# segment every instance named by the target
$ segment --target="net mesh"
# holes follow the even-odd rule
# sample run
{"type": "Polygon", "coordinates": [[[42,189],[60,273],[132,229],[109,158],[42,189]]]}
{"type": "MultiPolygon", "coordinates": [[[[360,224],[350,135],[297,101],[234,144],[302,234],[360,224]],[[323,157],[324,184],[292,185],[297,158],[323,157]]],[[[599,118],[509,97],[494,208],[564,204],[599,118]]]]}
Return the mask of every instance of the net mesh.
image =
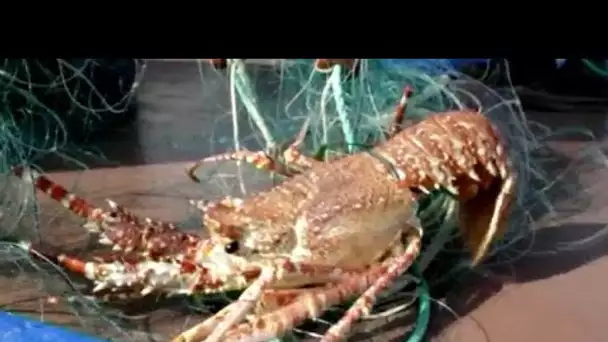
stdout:
{"type": "MultiPolygon", "coordinates": [[[[580,158],[557,168],[551,142],[560,138],[595,139],[591,133],[583,129],[556,132],[540,124],[527,121],[513,86],[493,90],[484,84],[492,71],[483,72],[483,81],[460,73],[443,60],[435,63],[398,65],[385,60],[362,60],[357,71],[338,65],[325,72],[315,70],[313,60],[280,60],[265,66],[248,64],[241,60],[231,60],[227,70],[212,69],[204,61],[198,62],[202,85],[211,77],[220,79],[229,94],[229,101],[215,105],[225,108],[226,114],[218,117],[213,131],[233,133],[223,136],[213,133],[208,145],[215,152],[244,148],[259,149],[289,141],[298,133],[306,120],[310,120],[310,134],[304,147],[305,153],[313,154],[325,148],[330,154],[353,153],[381,140],[406,85],[413,88],[414,94],[408,101],[406,120],[417,121],[432,113],[455,109],[478,109],[489,116],[507,140],[519,175],[517,202],[506,237],[492,250],[493,258],[482,267],[486,272],[531,253],[530,245],[539,221],[583,208],[555,207],[564,199],[582,198],[586,192],[582,185],[566,177],[582,167],[605,167],[605,159],[600,147],[587,148],[579,153],[580,158]]],[[[65,273],[48,262],[35,261],[9,241],[40,238],[40,232],[56,231],[58,216],[64,223],[70,213],[63,211],[42,212],[32,187],[7,175],[10,166],[24,164],[37,166],[39,160],[52,156],[86,167],[80,160],[85,156],[102,155],[86,143],[89,136],[121,119],[133,104],[132,98],[143,76],[143,66],[140,61],[64,60],[43,61],[5,60],[0,85],[6,101],[1,124],[3,187],[0,233],[5,241],[0,250],[6,287],[21,283],[38,289],[39,297],[30,304],[31,315],[73,326],[97,336],[128,341],[163,340],[233,299],[234,295],[153,300],[136,308],[104,304],[87,297],[81,281],[65,273]],[[43,309],[58,297],[64,315],[51,315],[43,309]],[[167,316],[157,313],[171,307],[171,329],[154,324],[167,316]],[[114,93],[104,93],[99,83],[113,83],[114,93]]],[[[452,282],[469,272],[467,255],[455,238],[454,202],[447,196],[439,193],[424,204],[420,215],[429,231],[424,253],[418,261],[430,286],[452,282]]],[[[238,195],[249,194],[274,182],[269,176],[240,165],[215,165],[200,172],[205,183],[215,188],[214,195],[238,195]]],[[[391,291],[387,292],[375,310],[376,325],[386,315],[404,315],[403,325],[407,326],[417,311],[413,305],[416,295],[409,284],[413,276],[405,275],[391,291]]],[[[342,307],[295,332],[295,338],[313,338],[342,312],[342,307]]],[[[19,299],[12,298],[4,303],[4,310],[20,310],[19,299]]],[[[583,248],[584,241],[561,244],[560,249],[583,248]]],[[[198,228],[193,212],[183,225],[198,228]]],[[[508,74],[508,63],[503,62],[500,68],[508,74]]],[[[71,229],[78,226],[78,218],[73,218],[71,229]]],[[[72,177],[70,188],[78,194],[72,177]]],[[[371,330],[369,325],[359,330],[371,330]]]]}

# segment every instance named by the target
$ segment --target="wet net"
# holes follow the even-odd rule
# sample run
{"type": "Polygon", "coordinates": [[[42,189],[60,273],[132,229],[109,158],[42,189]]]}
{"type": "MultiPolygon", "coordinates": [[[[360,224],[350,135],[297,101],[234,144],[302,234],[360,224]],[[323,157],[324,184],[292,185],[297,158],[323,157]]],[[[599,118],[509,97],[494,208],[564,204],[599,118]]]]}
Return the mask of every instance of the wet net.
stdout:
{"type": "MultiPolygon", "coordinates": [[[[430,303],[442,297],[452,284],[459,282],[472,272],[490,274],[530,253],[547,253],[581,247],[590,239],[565,243],[550,251],[535,251],[531,248],[537,227],[559,216],[584,210],[585,187],[575,177],[582,170],[606,167],[601,147],[592,147],[579,151],[577,160],[562,161],[553,151],[552,142],[565,138],[592,141],[596,138],[587,130],[580,128],[556,131],[527,119],[512,85],[494,88],[485,85],[494,73],[489,69],[476,77],[461,73],[447,60],[428,61],[361,60],[355,65],[336,64],[321,68],[312,60],[276,60],[261,66],[257,61],[230,60],[224,69],[211,67],[207,61],[197,61],[203,94],[211,77],[228,93],[228,101],[214,104],[224,110],[217,120],[207,145],[213,153],[246,148],[254,150],[276,146],[291,140],[308,120],[310,131],[302,150],[307,154],[328,156],[360,152],[380,142],[406,86],[413,88],[404,117],[412,124],[432,113],[463,109],[477,109],[489,116],[506,139],[519,176],[516,205],[506,236],[493,247],[490,259],[479,268],[469,269],[469,256],[459,239],[455,217],[458,206],[448,194],[436,192],[420,203],[419,214],[425,228],[424,250],[413,272],[405,275],[381,298],[374,311],[356,331],[364,335],[382,328],[387,319],[398,317],[402,328],[399,333],[414,342],[427,328],[430,303]]],[[[156,297],[144,302],[119,305],[100,302],[90,296],[85,281],[67,273],[41,257],[34,258],[15,246],[15,240],[50,240],[52,246],[62,246],[65,238],[53,236],[58,229],[79,229],[78,218],[62,208],[45,211],[49,201],[36,196],[32,185],[10,176],[9,167],[25,164],[48,172],[58,159],[86,169],[87,159],[103,159],[103,151],[89,143],[90,137],[126,118],[134,103],[133,97],[141,82],[146,83],[142,61],[64,60],[43,61],[21,60],[4,60],[2,87],[5,103],[2,119],[3,210],[0,214],[0,229],[4,242],[1,250],[4,288],[35,288],[37,297],[32,300],[30,291],[22,295],[13,290],[2,306],[6,311],[24,311],[37,318],[71,326],[95,336],[121,341],[166,340],[235,299],[237,294],[163,299],[156,297]],[[114,89],[110,94],[99,89],[114,89]]],[[[242,164],[224,162],[202,168],[197,174],[207,188],[197,197],[245,196],[281,180],[242,164]]],[[[346,306],[333,309],[327,315],[295,330],[291,339],[314,339],[344,312],[346,306]]],[[[201,226],[194,210],[176,220],[195,229],[201,226]]],[[[74,178],[50,175],[55,180],[70,179],[70,189],[77,194],[74,178]]],[[[508,76],[508,62],[500,63],[501,77],[508,76]]],[[[199,188],[190,184],[189,196],[194,197],[199,188]]]]}

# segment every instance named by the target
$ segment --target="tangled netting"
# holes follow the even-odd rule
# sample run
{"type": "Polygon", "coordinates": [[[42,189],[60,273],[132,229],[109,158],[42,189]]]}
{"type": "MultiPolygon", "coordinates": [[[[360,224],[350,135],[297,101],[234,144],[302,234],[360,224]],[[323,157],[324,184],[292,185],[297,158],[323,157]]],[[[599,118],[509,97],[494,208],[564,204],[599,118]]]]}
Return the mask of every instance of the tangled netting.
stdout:
{"type": "MultiPolygon", "coordinates": [[[[0,115],[0,229],[0,240],[13,241],[20,239],[35,240],[40,238],[41,228],[49,224],[49,219],[40,215],[34,189],[19,182],[10,175],[10,168],[19,165],[30,165],[38,169],[39,163],[50,165],[55,161],[64,160],[86,166],[78,161],[82,156],[91,155],[102,157],[94,148],[88,148],[86,142],[92,136],[126,119],[135,109],[135,94],[144,73],[145,65],[142,60],[122,59],[107,60],[101,59],[40,60],[34,59],[0,59],[0,93],[2,97],[0,115]]],[[[38,264],[29,256],[15,250],[13,242],[0,242],[0,260],[2,272],[2,286],[6,295],[0,301],[3,310],[13,311],[20,301],[31,301],[32,292],[21,296],[17,289],[30,287],[40,290],[41,299],[51,294],[61,294],[66,280],[48,263],[38,264]]],[[[32,309],[35,318],[44,318],[44,310],[32,309]]]]}
{"type": "MultiPolygon", "coordinates": [[[[415,64],[382,60],[361,60],[356,74],[340,65],[333,66],[327,73],[313,69],[313,60],[280,60],[265,66],[247,64],[242,60],[231,60],[226,70],[214,70],[200,62],[202,82],[211,73],[222,73],[230,94],[230,103],[223,104],[229,113],[218,121],[232,125],[232,140],[233,149],[270,147],[288,141],[298,133],[306,120],[310,120],[310,133],[303,148],[306,153],[316,154],[320,151],[337,154],[354,153],[369,147],[370,143],[381,141],[406,84],[413,88],[413,95],[408,101],[406,119],[415,122],[432,113],[455,109],[477,109],[489,116],[506,138],[519,175],[516,206],[506,235],[491,251],[492,258],[481,268],[488,272],[496,265],[509,264],[528,253],[540,218],[554,217],[566,210],[555,206],[564,197],[572,199],[585,192],[570,179],[564,179],[574,165],[606,165],[600,149],[580,151],[580,159],[555,171],[556,158],[551,152],[551,141],[560,136],[571,135],[593,140],[591,133],[581,129],[573,129],[567,132],[556,132],[527,120],[512,87],[492,89],[479,80],[456,71],[446,59],[415,64]],[[258,76],[262,68],[266,74],[263,83],[258,76]]],[[[45,154],[67,155],[63,150],[69,145],[66,132],[79,131],[74,125],[91,125],[89,119],[106,112],[121,113],[113,103],[128,105],[127,97],[112,103],[104,95],[91,89],[90,74],[84,71],[94,61],[67,62],[58,60],[56,70],[46,71],[46,82],[26,77],[34,66],[24,63],[14,66],[7,61],[2,73],[5,98],[21,96],[24,108],[6,105],[2,119],[3,131],[0,136],[5,145],[2,163],[3,170],[14,164],[32,163],[45,154]],[[65,102],[52,106],[40,99],[39,88],[43,94],[58,92],[65,102]],[[66,124],[74,114],[79,116],[78,124],[66,124]],[[74,95],[74,88],[79,88],[78,96],[74,95]]],[[[420,328],[428,319],[428,301],[418,300],[438,285],[455,281],[469,272],[468,255],[456,238],[455,219],[456,205],[449,196],[439,193],[421,205],[420,216],[426,229],[425,248],[416,265],[416,273],[405,275],[382,299],[368,320],[406,313],[403,325],[411,324],[412,336],[421,333],[420,328]]],[[[57,269],[33,260],[7,242],[2,248],[2,263],[14,271],[11,277],[42,279],[43,292],[61,296],[74,316],[79,317],[79,328],[95,335],[124,341],[167,340],[167,333],[141,323],[145,317],[124,313],[137,311],[99,303],[84,296],[68,275],[57,269]]],[[[6,178],[3,208],[0,234],[4,236],[30,236],[48,222],[37,220],[33,190],[11,178],[6,178]]],[[[226,296],[188,298],[180,302],[196,320],[235,297],[230,294],[226,296]]],[[[313,338],[341,313],[344,308],[337,308],[311,325],[295,331],[293,338],[313,338]]],[[[252,192],[251,182],[238,178],[237,195],[252,192]]],[[[139,82],[137,78],[124,83],[134,90],[139,82]]],[[[508,75],[508,65],[505,61],[500,68],[508,75]]],[[[186,323],[178,320],[177,331],[186,323]]],[[[162,309],[162,302],[154,302],[162,309]]]]}

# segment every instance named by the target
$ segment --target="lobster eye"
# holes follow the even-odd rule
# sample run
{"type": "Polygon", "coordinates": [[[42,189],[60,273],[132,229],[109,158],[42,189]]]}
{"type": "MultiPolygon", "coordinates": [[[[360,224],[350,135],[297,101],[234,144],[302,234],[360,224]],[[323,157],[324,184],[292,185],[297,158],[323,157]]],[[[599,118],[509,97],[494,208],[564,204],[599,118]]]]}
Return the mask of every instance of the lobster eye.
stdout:
{"type": "Polygon", "coordinates": [[[234,240],[224,246],[225,252],[229,254],[232,254],[238,251],[239,249],[239,242],[236,240],[234,240]]]}

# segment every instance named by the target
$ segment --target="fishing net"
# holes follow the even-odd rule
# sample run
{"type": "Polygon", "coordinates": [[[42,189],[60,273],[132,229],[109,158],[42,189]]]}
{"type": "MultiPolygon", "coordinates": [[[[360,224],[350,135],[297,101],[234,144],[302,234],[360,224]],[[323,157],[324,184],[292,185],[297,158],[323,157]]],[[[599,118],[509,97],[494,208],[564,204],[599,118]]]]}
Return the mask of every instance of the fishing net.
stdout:
{"type": "Polygon", "coordinates": [[[33,193],[14,184],[8,176],[9,168],[19,165],[36,165],[43,160],[47,166],[53,167],[53,160],[69,160],[78,164],[78,157],[85,155],[99,155],[94,150],[84,147],[89,138],[109,127],[129,119],[134,110],[134,93],[138,86],[143,64],[139,61],[90,59],[74,60],[33,60],[1,59],[0,64],[0,91],[3,96],[0,118],[0,162],[1,182],[6,191],[2,195],[2,209],[0,234],[4,236],[19,235],[25,238],[36,237],[40,222],[25,212],[35,206],[33,193]]]}
{"type": "Polygon", "coordinates": [[[608,106],[606,96],[608,88],[606,66],[606,60],[596,59],[564,59],[554,61],[550,59],[538,59],[532,62],[526,59],[521,59],[511,64],[514,71],[513,78],[518,85],[518,95],[526,108],[549,112],[564,112],[605,113],[608,106]]]}
{"type": "MultiPolygon", "coordinates": [[[[40,262],[18,249],[14,242],[21,240],[37,241],[50,232],[46,228],[53,221],[52,217],[41,215],[35,192],[31,184],[21,182],[9,173],[11,168],[20,165],[30,165],[35,168],[52,169],[65,162],[87,167],[80,159],[103,159],[102,155],[92,146],[87,146],[87,141],[108,128],[132,119],[136,104],[134,96],[143,72],[144,64],[141,60],[121,59],[108,60],[100,59],[50,59],[46,60],[28,59],[0,59],[0,92],[2,96],[0,116],[0,185],[2,189],[0,200],[0,258],[2,272],[1,285],[4,294],[0,300],[3,310],[30,314],[38,319],[45,320],[44,304],[71,290],[69,277],[50,263],[40,262]]],[[[69,316],[79,314],[69,303],[63,303],[69,316]]],[[[61,315],[54,320],[62,321],[61,315]]]]}
{"type": "MultiPolygon", "coordinates": [[[[531,241],[540,218],[554,217],[568,211],[563,207],[555,207],[563,198],[574,199],[584,195],[585,190],[570,178],[574,166],[604,166],[603,155],[599,149],[579,151],[580,159],[556,168],[557,157],[551,151],[551,141],[568,136],[594,140],[593,134],[582,129],[557,132],[545,126],[528,122],[512,85],[493,89],[484,84],[492,74],[488,71],[476,78],[457,71],[448,60],[423,61],[361,60],[356,68],[338,64],[320,71],[314,67],[314,60],[277,60],[269,65],[249,64],[242,60],[231,60],[226,70],[217,70],[201,60],[199,68],[201,82],[219,78],[229,94],[229,102],[215,104],[225,109],[226,115],[218,116],[214,129],[219,134],[213,134],[208,146],[216,153],[245,148],[256,150],[289,142],[309,119],[310,133],[305,142],[304,152],[311,155],[326,155],[356,153],[380,141],[406,85],[414,90],[408,101],[406,120],[416,122],[431,113],[457,109],[477,109],[489,116],[506,138],[519,175],[516,206],[506,235],[492,250],[490,260],[478,270],[470,270],[467,253],[460,242],[455,225],[455,203],[447,194],[435,193],[420,204],[419,214],[425,227],[424,251],[415,268],[417,272],[403,276],[395,287],[385,293],[373,314],[357,331],[364,334],[384,324],[387,318],[398,318],[403,329],[398,333],[416,339],[427,328],[430,298],[441,298],[447,285],[457,282],[471,272],[493,272],[496,267],[509,264],[530,252],[531,241]]],[[[61,295],[71,313],[79,318],[79,328],[97,336],[127,341],[146,340],[166,340],[171,333],[155,329],[154,324],[146,324],[144,315],[126,314],[124,309],[100,303],[85,297],[73,278],[44,263],[35,263],[11,244],[6,243],[3,260],[24,280],[39,279],[46,293],[61,295]]],[[[4,197],[12,209],[2,216],[2,233],[8,238],[34,236],[40,226],[53,224],[25,211],[35,213],[37,207],[32,188],[12,179],[4,197]]],[[[217,195],[244,195],[278,181],[245,165],[219,163],[200,170],[197,175],[207,185],[215,186],[217,195]],[[230,177],[219,177],[217,172],[229,173],[230,177]]],[[[19,157],[5,163],[5,167],[26,162],[35,163],[40,154],[73,155],[58,148],[61,137],[56,128],[45,126],[31,136],[44,137],[32,157],[23,146],[36,146],[33,140],[21,140],[13,153],[19,157]]],[[[173,299],[186,311],[177,330],[183,328],[185,316],[191,317],[189,325],[235,298],[234,293],[211,298],[207,296],[173,299]]],[[[314,338],[345,309],[341,306],[322,318],[295,331],[293,339],[314,338]]],[[[60,109],[35,112],[65,130],[64,119],[54,114],[60,109]]],[[[99,110],[90,103],[71,99],[86,117],[93,117],[99,110]]],[[[23,136],[29,126],[14,127],[13,135],[23,136]]],[[[508,64],[502,61],[501,68],[508,78],[508,64]]],[[[169,303],[155,300],[153,304],[161,308],[169,303]]],[[[18,122],[12,112],[5,121],[18,122]]],[[[65,211],[54,215],[71,215],[65,211]]],[[[27,87],[23,94],[33,93],[27,87]]],[[[569,209],[579,212],[585,208],[569,209]]]]}

